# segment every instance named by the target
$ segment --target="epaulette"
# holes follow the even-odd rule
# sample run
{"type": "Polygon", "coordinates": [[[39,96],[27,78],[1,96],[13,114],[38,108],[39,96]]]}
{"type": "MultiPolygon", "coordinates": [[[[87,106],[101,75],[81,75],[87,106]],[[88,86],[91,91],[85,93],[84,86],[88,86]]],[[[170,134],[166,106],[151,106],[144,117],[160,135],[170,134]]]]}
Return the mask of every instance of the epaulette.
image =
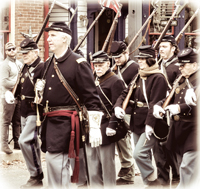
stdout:
{"type": "Polygon", "coordinates": [[[85,58],[80,58],[76,60],[78,64],[82,62],[87,62],[85,58]]]}

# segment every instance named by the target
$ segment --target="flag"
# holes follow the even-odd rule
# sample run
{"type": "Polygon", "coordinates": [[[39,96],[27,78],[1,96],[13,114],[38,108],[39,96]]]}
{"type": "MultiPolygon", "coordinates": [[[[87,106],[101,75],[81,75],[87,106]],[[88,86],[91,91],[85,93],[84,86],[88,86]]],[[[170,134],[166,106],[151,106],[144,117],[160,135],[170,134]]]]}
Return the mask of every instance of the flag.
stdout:
{"type": "MultiPolygon", "coordinates": [[[[119,7],[119,2],[118,4],[119,0],[98,0],[99,4],[100,4],[105,7],[113,9],[117,14],[119,7]]],[[[120,17],[121,15],[121,11],[119,15],[120,17]]]]}

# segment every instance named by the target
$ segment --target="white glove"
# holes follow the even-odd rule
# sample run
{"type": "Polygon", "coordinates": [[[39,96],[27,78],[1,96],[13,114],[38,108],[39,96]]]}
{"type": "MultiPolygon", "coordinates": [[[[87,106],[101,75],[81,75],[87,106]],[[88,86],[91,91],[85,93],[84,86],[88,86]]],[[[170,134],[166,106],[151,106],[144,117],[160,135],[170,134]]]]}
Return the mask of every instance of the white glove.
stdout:
{"type": "Polygon", "coordinates": [[[115,107],[114,112],[115,110],[115,116],[119,119],[123,119],[124,115],[125,115],[125,111],[121,108],[119,107],[115,107]]]}
{"type": "Polygon", "coordinates": [[[89,133],[89,143],[91,143],[91,147],[96,147],[101,145],[102,143],[102,136],[100,128],[101,122],[102,117],[103,113],[98,111],[88,111],[89,119],[90,130],[89,133]]]}
{"type": "Polygon", "coordinates": [[[37,79],[36,83],[35,84],[35,90],[39,91],[43,91],[45,86],[45,80],[43,79],[37,79]]]}
{"type": "Polygon", "coordinates": [[[8,90],[5,92],[5,101],[9,104],[14,104],[15,102],[15,98],[12,92],[8,90]]]}
{"type": "Polygon", "coordinates": [[[166,114],[165,113],[164,109],[160,106],[158,105],[154,105],[153,108],[153,114],[155,118],[159,119],[163,119],[163,116],[160,115],[160,113],[166,114]]]}
{"type": "Polygon", "coordinates": [[[165,110],[169,110],[171,116],[172,115],[176,115],[180,113],[180,108],[178,104],[172,104],[168,106],[165,108],[165,110]]]}
{"type": "Polygon", "coordinates": [[[112,136],[116,134],[116,130],[112,129],[108,127],[106,129],[106,135],[108,136],[112,136]]]}
{"type": "Polygon", "coordinates": [[[187,105],[191,105],[196,106],[196,100],[197,102],[196,95],[193,88],[189,88],[191,89],[187,89],[186,93],[184,98],[187,105]]]}
{"type": "Polygon", "coordinates": [[[43,79],[37,79],[35,86],[35,96],[34,103],[39,104],[40,104],[43,98],[43,94],[46,81],[43,79]]]}
{"type": "Polygon", "coordinates": [[[145,131],[146,137],[149,141],[150,140],[150,136],[151,136],[153,132],[153,128],[151,126],[147,125],[145,127],[145,131]]]}

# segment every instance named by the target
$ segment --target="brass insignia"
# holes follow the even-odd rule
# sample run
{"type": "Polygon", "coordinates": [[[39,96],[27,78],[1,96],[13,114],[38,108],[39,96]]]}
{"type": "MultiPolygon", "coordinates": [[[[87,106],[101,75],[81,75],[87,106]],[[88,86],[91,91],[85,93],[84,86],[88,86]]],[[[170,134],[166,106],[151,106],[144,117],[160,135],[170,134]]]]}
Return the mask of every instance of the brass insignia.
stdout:
{"type": "Polygon", "coordinates": [[[180,88],[178,86],[175,90],[176,94],[179,94],[180,92],[180,88]]]}
{"type": "Polygon", "coordinates": [[[179,121],[180,118],[179,115],[175,115],[174,118],[175,121],[179,121]]]}
{"type": "Polygon", "coordinates": [[[26,79],[22,78],[21,79],[21,83],[24,83],[24,80],[26,79]]]}
{"type": "Polygon", "coordinates": [[[76,60],[78,64],[82,62],[87,62],[85,58],[80,58],[76,60]]]}

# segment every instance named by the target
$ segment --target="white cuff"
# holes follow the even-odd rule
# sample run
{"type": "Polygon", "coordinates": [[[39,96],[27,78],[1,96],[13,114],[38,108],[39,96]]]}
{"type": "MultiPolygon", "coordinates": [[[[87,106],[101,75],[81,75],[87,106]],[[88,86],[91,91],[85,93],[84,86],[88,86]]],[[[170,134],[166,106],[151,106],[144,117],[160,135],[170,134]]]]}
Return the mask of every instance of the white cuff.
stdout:
{"type": "Polygon", "coordinates": [[[92,128],[99,129],[101,125],[102,115],[103,117],[103,112],[97,111],[88,111],[89,120],[89,124],[90,128],[92,128]]]}

